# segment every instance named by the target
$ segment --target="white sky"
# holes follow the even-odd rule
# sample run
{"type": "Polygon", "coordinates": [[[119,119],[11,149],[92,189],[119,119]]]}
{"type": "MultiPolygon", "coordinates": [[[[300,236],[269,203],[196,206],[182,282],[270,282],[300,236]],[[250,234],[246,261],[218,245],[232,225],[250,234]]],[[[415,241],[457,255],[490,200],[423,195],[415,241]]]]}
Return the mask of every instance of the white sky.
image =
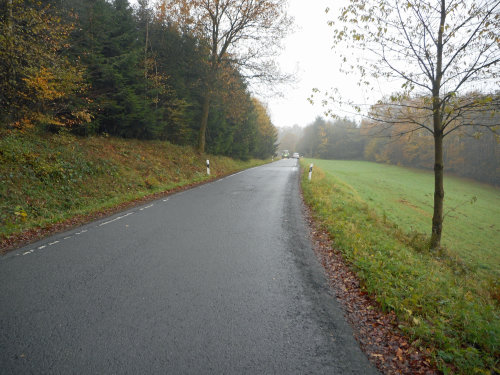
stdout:
{"type": "Polygon", "coordinates": [[[352,76],[346,76],[339,72],[339,60],[336,53],[332,50],[333,28],[327,25],[327,21],[336,18],[337,10],[341,8],[345,1],[333,0],[289,0],[289,14],[295,18],[295,24],[296,32],[288,36],[284,44],[285,48],[278,62],[284,72],[292,72],[297,71],[297,83],[292,87],[284,87],[282,98],[271,98],[263,99],[267,104],[274,125],[279,127],[292,126],[296,124],[303,127],[314,121],[317,115],[323,115],[324,110],[318,102],[311,106],[307,99],[312,93],[312,88],[317,88],[323,91],[329,91],[333,86],[342,90],[343,95],[353,99],[361,98],[362,96],[352,76]],[[325,8],[330,7],[330,12],[326,15],[325,8]]]}
{"type": "MultiPolygon", "coordinates": [[[[347,75],[340,72],[340,53],[332,48],[333,42],[334,27],[327,25],[328,20],[336,21],[341,9],[349,4],[349,0],[289,0],[289,13],[295,20],[296,31],[288,36],[284,42],[284,50],[278,62],[284,72],[297,72],[296,78],[298,82],[292,87],[285,87],[283,91],[283,97],[267,98],[261,100],[267,104],[273,124],[278,127],[288,127],[296,124],[303,128],[313,122],[317,116],[325,116],[325,109],[332,109],[335,114],[341,117],[347,117],[359,121],[361,117],[353,113],[353,109],[348,112],[342,112],[330,105],[322,107],[320,101],[326,91],[331,93],[333,88],[338,89],[342,96],[343,101],[350,101],[367,107],[389,93],[400,90],[400,83],[387,81],[375,83],[370,90],[357,86],[359,76],[354,74],[347,75]],[[313,87],[319,89],[320,93],[315,95],[315,105],[310,104],[307,99],[311,96],[313,87]],[[328,14],[324,11],[329,8],[328,14]]],[[[350,54],[356,55],[359,51],[351,50],[350,54]]]]}

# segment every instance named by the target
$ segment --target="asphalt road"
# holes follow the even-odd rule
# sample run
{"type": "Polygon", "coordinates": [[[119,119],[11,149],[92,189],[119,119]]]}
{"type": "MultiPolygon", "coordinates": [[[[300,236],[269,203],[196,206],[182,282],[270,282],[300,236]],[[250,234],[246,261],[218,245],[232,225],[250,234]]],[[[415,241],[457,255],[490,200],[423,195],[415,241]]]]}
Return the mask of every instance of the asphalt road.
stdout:
{"type": "Polygon", "coordinates": [[[337,303],[329,290],[321,268],[313,253],[302,211],[298,183],[299,173],[296,160],[290,159],[251,169],[145,205],[55,236],[0,257],[0,373],[111,374],[368,374],[376,372],[357,345],[337,303]]]}

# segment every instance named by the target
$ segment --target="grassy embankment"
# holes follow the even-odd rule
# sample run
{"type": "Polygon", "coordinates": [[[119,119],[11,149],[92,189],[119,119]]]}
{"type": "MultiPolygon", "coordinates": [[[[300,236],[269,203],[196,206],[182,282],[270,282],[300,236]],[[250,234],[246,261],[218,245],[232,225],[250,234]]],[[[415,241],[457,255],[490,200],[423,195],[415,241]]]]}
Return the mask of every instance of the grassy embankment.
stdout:
{"type": "Polygon", "coordinates": [[[142,141],[100,137],[80,138],[68,134],[56,135],[23,135],[19,133],[5,133],[0,135],[0,241],[17,234],[38,228],[45,228],[76,217],[91,218],[93,214],[147,196],[204,181],[263,163],[262,160],[239,161],[220,156],[199,155],[190,147],[182,147],[159,141],[142,141]],[[205,160],[210,158],[211,176],[207,176],[205,160]]]}
{"type": "Polygon", "coordinates": [[[441,371],[467,374],[499,372],[500,304],[500,189],[456,178],[445,178],[445,213],[443,243],[446,248],[438,252],[430,252],[427,246],[432,217],[433,177],[431,173],[366,162],[303,160],[303,166],[315,163],[312,183],[307,182],[307,167],[303,176],[304,197],[313,210],[313,214],[330,233],[337,248],[358,275],[364,288],[378,301],[383,309],[395,311],[401,322],[401,329],[412,338],[415,349],[428,348],[441,371]]]}

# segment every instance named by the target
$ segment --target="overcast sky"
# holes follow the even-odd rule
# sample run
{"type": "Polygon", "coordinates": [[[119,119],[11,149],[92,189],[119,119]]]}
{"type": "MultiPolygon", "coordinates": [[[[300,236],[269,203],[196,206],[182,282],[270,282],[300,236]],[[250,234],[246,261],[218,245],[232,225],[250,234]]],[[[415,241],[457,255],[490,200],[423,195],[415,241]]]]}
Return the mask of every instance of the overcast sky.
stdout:
{"type": "Polygon", "coordinates": [[[297,71],[297,83],[292,87],[284,87],[282,98],[265,98],[274,125],[279,127],[292,126],[296,124],[303,127],[312,122],[318,115],[322,115],[324,110],[319,104],[311,105],[307,100],[315,87],[325,92],[333,87],[339,88],[344,94],[352,99],[357,99],[362,97],[352,77],[347,77],[339,71],[339,60],[336,53],[332,48],[333,30],[326,22],[336,17],[337,11],[346,1],[332,0],[316,0],[312,1],[296,0],[289,0],[289,14],[295,18],[295,24],[296,32],[288,36],[284,43],[285,48],[278,62],[282,69],[287,72],[297,71]],[[325,8],[330,7],[330,12],[326,15],[325,8]]]}
{"type": "MultiPolygon", "coordinates": [[[[342,95],[343,100],[349,100],[367,107],[389,93],[397,90],[397,85],[386,82],[375,84],[370,91],[357,85],[358,79],[355,75],[346,75],[339,71],[340,61],[339,52],[332,49],[334,27],[328,26],[327,21],[337,19],[340,10],[349,3],[349,0],[289,0],[289,13],[295,20],[295,32],[287,37],[284,43],[285,48],[278,62],[284,72],[297,72],[296,76],[297,82],[293,87],[284,87],[282,98],[262,98],[267,104],[274,125],[278,127],[292,126],[296,124],[303,127],[313,122],[317,116],[324,116],[325,109],[318,102],[321,95],[316,95],[315,99],[316,103],[312,106],[307,99],[311,96],[313,87],[319,89],[322,93],[331,92],[333,88],[337,88],[342,95]],[[329,8],[328,14],[324,11],[329,8]]],[[[334,113],[341,117],[347,117],[360,121],[359,117],[350,112],[343,112],[336,108],[327,105],[327,109],[333,109],[334,113]]]]}
{"type": "Polygon", "coordinates": [[[338,77],[335,53],[331,49],[332,30],[327,24],[328,16],[324,13],[329,1],[325,0],[306,1],[300,0],[289,0],[289,14],[294,18],[296,31],[287,37],[284,43],[284,50],[278,61],[282,70],[286,72],[295,72],[297,81],[293,87],[283,87],[283,98],[265,98],[274,125],[280,127],[298,125],[302,127],[312,122],[316,116],[322,113],[321,107],[317,105],[313,106],[307,100],[311,93],[313,87],[328,89],[328,82],[333,82],[338,77]]]}

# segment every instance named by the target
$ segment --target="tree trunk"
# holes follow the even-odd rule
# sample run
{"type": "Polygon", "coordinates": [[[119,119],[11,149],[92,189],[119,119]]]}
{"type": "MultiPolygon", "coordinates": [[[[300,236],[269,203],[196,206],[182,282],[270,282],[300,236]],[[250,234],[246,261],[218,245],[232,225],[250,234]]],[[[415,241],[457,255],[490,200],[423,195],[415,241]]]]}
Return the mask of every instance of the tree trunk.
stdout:
{"type": "Polygon", "coordinates": [[[439,248],[441,240],[443,217],[444,189],[444,176],[443,153],[443,135],[441,131],[434,134],[435,152],[434,177],[435,178],[434,199],[434,211],[432,221],[432,233],[431,237],[430,248],[434,250],[439,248]]]}
{"type": "Polygon", "coordinates": [[[432,221],[432,229],[430,247],[433,251],[440,247],[443,219],[444,187],[443,140],[444,136],[442,120],[442,113],[443,107],[440,98],[441,81],[443,72],[442,70],[443,48],[443,35],[445,26],[446,14],[446,7],[445,0],[441,0],[441,14],[436,47],[437,47],[436,62],[435,79],[433,83],[432,93],[433,99],[432,105],[433,113],[433,127],[435,159],[434,170],[435,181],[434,196],[434,209],[432,221]]]}
{"type": "Polygon", "coordinates": [[[209,93],[206,93],[203,101],[202,108],[202,114],[200,127],[199,136],[198,150],[200,153],[204,153],[205,149],[206,132],[208,120],[209,110],[210,100],[209,93]]]}

